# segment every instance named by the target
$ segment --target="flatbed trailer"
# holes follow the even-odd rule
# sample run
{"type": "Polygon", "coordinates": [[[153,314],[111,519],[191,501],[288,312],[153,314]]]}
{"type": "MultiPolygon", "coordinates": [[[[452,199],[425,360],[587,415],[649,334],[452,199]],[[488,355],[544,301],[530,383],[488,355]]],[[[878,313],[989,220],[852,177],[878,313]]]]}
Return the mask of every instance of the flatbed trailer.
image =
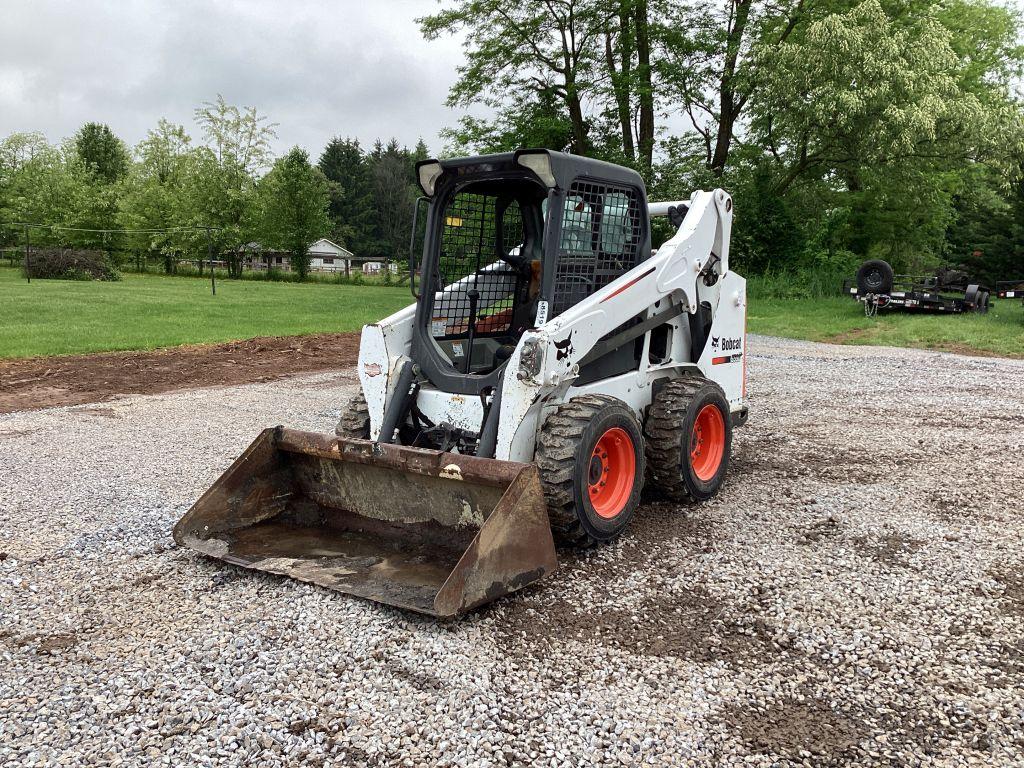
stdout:
{"type": "Polygon", "coordinates": [[[955,314],[968,313],[988,313],[991,291],[983,285],[973,284],[961,288],[953,286],[940,286],[934,277],[895,275],[890,290],[871,290],[863,291],[854,279],[844,280],[843,291],[864,304],[865,314],[872,315],[880,311],[904,310],[914,312],[955,314]]]}
{"type": "Polygon", "coordinates": [[[998,298],[1005,299],[1020,299],[1024,304],[1024,279],[1018,280],[1002,281],[996,282],[996,289],[998,298]]]}

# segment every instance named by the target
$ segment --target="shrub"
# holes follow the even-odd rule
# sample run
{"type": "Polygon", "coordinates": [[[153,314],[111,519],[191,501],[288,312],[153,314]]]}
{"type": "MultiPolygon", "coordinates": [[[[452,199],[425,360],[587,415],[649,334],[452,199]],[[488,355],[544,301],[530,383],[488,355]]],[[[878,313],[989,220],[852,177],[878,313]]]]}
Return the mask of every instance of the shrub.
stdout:
{"type": "Polygon", "coordinates": [[[32,249],[29,254],[27,273],[28,277],[38,279],[93,280],[116,281],[121,279],[121,275],[110,263],[105,253],[98,251],[63,249],[32,249]]]}

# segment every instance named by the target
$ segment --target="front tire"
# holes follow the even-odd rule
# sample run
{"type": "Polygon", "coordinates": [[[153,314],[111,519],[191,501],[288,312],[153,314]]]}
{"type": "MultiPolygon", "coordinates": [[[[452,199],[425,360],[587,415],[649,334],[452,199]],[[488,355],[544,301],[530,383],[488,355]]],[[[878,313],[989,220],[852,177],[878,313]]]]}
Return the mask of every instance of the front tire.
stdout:
{"type": "Polygon", "coordinates": [[[719,385],[705,378],[691,377],[675,379],[664,384],[654,397],[648,416],[645,430],[648,466],[652,483],[669,499],[682,502],[700,502],[708,500],[716,494],[724,481],[730,458],[732,434],[731,414],[727,398],[719,385]]]}
{"type": "Polygon", "coordinates": [[[553,533],[560,543],[584,547],[612,540],[621,534],[631,519],[639,503],[645,471],[645,457],[641,430],[633,411],[619,399],[605,395],[583,395],[561,405],[545,421],[538,439],[536,460],[545,494],[553,533]]]}
{"type": "Polygon", "coordinates": [[[343,410],[335,431],[339,437],[370,439],[370,418],[369,409],[364,395],[361,391],[350,399],[347,407],[343,410]]]}

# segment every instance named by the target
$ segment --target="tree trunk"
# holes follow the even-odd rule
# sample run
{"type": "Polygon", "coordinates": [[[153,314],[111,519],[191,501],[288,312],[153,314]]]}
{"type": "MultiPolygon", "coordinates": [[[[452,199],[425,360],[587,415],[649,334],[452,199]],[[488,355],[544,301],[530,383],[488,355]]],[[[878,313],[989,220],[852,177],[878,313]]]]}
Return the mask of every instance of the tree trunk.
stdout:
{"type": "Polygon", "coordinates": [[[655,128],[654,117],[654,96],[651,67],[651,49],[648,20],[648,0],[636,0],[632,3],[635,31],[638,67],[636,71],[637,93],[639,105],[638,143],[639,151],[639,159],[642,165],[648,169],[652,166],[655,128]]]}
{"type": "Polygon", "coordinates": [[[606,60],[612,85],[621,131],[624,156],[631,161],[636,160],[631,111],[632,33],[629,14],[631,0],[620,0],[619,9],[619,58],[622,65],[617,70],[611,32],[605,34],[605,48],[606,60]]]}
{"type": "Polygon", "coordinates": [[[721,176],[727,164],[734,128],[740,112],[740,108],[735,89],[735,79],[737,64],[749,15],[752,0],[736,0],[735,5],[736,15],[728,32],[725,60],[720,85],[720,110],[716,142],[711,164],[711,169],[716,176],[721,176]]]}
{"type": "Polygon", "coordinates": [[[584,157],[588,154],[588,145],[587,136],[581,101],[574,85],[567,87],[568,94],[566,98],[572,127],[573,145],[573,152],[584,157]]]}

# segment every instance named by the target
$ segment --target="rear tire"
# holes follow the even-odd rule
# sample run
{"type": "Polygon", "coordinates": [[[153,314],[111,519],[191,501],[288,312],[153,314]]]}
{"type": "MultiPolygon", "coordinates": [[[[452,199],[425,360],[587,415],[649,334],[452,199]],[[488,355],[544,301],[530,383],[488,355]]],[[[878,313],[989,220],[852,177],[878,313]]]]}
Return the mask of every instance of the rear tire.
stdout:
{"type": "Polygon", "coordinates": [[[978,294],[976,308],[976,312],[980,314],[987,314],[990,307],[990,295],[988,291],[983,291],[978,294]]]}
{"type": "Polygon", "coordinates": [[[535,460],[540,472],[553,533],[560,543],[583,547],[612,540],[622,533],[638,507],[645,474],[645,459],[641,429],[631,409],[622,401],[608,395],[583,395],[563,404],[545,420],[539,436],[535,460]]]}
{"type": "Polygon", "coordinates": [[[343,410],[335,431],[339,437],[370,439],[370,418],[369,409],[364,395],[361,391],[351,398],[346,408],[343,410]]]}
{"type": "Polygon", "coordinates": [[[870,260],[863,263],[858,270],[856,280],[858,291],[862,294],[886,294],[892,291],[894,279],[894,273],[890,264],[883,260],[870,260]]]}
{"type": "Polygon", "coordinates": [[[717,493],[726,476],[731,450],[732,428],[730,408],[724,392],[718,384],[704,378],[690,377],[671,380],[662,386],[655,396],[649,411],[645,432],[649,475],[654,486],[671,500],[683,502],[701,502],[709,499],[717,493]]]}

